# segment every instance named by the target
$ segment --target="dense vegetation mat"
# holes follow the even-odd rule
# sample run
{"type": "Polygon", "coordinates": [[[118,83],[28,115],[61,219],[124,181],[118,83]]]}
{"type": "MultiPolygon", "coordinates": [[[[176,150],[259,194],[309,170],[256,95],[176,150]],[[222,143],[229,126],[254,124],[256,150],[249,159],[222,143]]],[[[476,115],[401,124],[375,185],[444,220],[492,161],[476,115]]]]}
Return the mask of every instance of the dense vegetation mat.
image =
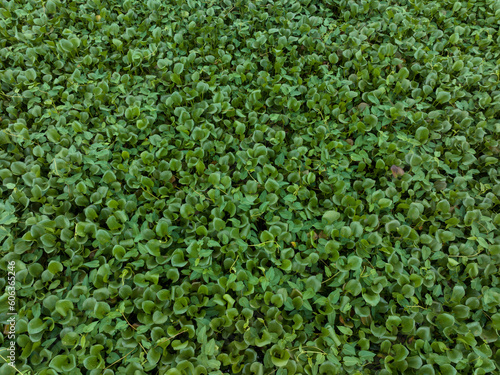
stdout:
{"type": "MultiPolygon", "coordinates": [[[[338,0],[138,1],[4,0],[0,2],[0,205],[1,281],[2,357],[15,345],[15,368],[25,374],[166,374],[170,375],[211,374],[500,374],[500,231],[498,162],[500,122],[500,4],[499,0],[441,1],[338,0]],[[15,309],[15,335],[8,318],[15,309]],[[16,272],[15,282],[6,274],[16,272]]],[[[19,373],[5,363],[0,374],[19,373]]]]}

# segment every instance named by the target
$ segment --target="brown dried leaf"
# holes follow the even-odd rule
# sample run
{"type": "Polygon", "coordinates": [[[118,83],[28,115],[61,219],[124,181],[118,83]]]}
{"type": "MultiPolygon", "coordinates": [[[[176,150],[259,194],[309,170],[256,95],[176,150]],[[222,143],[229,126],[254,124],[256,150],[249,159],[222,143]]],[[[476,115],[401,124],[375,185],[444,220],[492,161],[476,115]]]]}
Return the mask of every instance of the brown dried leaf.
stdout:
{"type": "Polygon", "coordinates": [[[349,139],[346,140],[347,143],[352,146],[354,143],[354,141],[353,140],[349,138],[349,139]]]}
{"type": "Polygon", "coordinates": [[[395,165],[392,165],[391,167],[391,171],[395,179],[396,178],[400,176],[403,176],[405,172],[404,171],[402,168],[395,165]]]}
{"type": "Polygon", "coordinates": [[[313,231],[312,231],[307,234],[308,238],[309,236],[310,238],[312,233],[312,237],[315,242],[319,237],[317,233],[313,231]]]}

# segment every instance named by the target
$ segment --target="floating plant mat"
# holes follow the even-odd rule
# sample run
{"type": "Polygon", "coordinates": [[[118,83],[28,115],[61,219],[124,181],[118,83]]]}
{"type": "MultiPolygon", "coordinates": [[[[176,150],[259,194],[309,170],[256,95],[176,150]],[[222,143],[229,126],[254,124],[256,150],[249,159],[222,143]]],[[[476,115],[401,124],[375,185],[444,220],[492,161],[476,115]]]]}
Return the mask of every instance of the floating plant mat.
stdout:
{"type": "Polygon", "coordinates": [[[2,270],[0,316],[5,328],[0,335],[5,360],[12,340],[15,349],[15,367],[3,363],[0,374],[165,374],[169,375],[234,374],[278,375],[293,374],[498,374],[500,370],[500,229],[499,199],[500,65],[500,1],[308,1],[182,1],[121,1],[0,1],[0,266],[2,270]],[[8,320],[15,310],[14,339],[8,320]]]}

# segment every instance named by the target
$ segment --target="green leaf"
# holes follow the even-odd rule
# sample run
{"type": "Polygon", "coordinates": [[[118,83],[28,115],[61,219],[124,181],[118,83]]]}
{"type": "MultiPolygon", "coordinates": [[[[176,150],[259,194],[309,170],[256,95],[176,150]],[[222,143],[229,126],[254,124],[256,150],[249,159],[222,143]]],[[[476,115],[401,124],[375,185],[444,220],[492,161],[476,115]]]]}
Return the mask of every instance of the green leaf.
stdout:
{"type": "MultiPolygon", "coordinates": [[[[117,220],[115,216],[110,216],[106,221],[106,223],[109,229],[113,231],[121,228],[121,225],[117,220]]],[[[100,239],[99,241],[101,241],[100,239]]],[[[106,242],[108,242],[107,240],[106,242]]]]}
{"type": "Polygon", "coordinates": [[[435,371],[432,365],[428,364],[426,364],[418,369],[416,372],[417,375],[435,375],[435,371]]]}
{"type": "Polygon", "coordinates": [[[350,270],[358,270],[361,268],[362,264],[362,259],[359,257],[355,255],[350,255],[347,260],[347,264],[350,270]]]}
{"type": "Polygon", "coordinates": [[[116,176],[114,172],[112,171],[106,171],[103,176],[102,181],[109,184],[116,181],[116,176]]]}
{"type": "Polygon", "coordinates": [[[322,219],[328,224],[332,224],[337,221],[340,217],[340,213],[336,211],[328,211],[323,214],[323,218],[322,219]]]}
{"type": "Polygon", "coordinates": [[[265,189],[269,192],[273,192],[278,190],[279,188],[279,184],[273,179],[268,179],[265,184],[265,189]]]}
{"type": "Polygon", "coordinates": [[[220,182],[220,173],[216,172],[218,173],[213,173],[209,176],[208,181],[213,185],[218,185],[220,182]]]}
{"type": "Polygon", "coordinates": [[[386,207],[391,207],[392,203],[391,199],[383,198],[381,199],[380,199],[378,203],[381,209],[388,208],[386,207]]]}
{"type": "Polygon", "coordinates": [[[124,247],[119,245],[115,245],[113,248],[112,253],[115,258],[121,261],[125,256],[126,252],[125,248],[124,247]]]}
{"type": "Polygon", "coordinates": [[[59,43],[59,45],[62,50],[67,53],[71,53],[73,50],[73,45],[70,41],[65,39],[61,39],[59,43]]]}
{"type": "Polygon", "coordinates": [[[270,350],[271,356],[271,360],[274,365],[278,367],[284,367],[287,365],[290,358],[290,354],[288,350],[281,349],[276,345],[274,345],[270,350]]]}
{"type": "Polygon", "coordinates": [[[98,357],[94,355],[90,356],[89,356],[84,359],[83,362],[84,367],[88,370],[93,370],[98,368],[100,363],[100,361],[98,357]]]}
{"type": "Polygon", "coordinates": [[[174,42],[178,44],[182,43],[183,42],[183,38],[182,33],[176,33],[174,36],[174,42]]]}
{"type": "Polygon", "coordinates": [[[344,365],[349,367],[358,365],[359,363],[359,359],[356,357],[349,356],[345,356],[344,358],[343,356],[344,365]]]}
{"type": "Polygon", "coordinates": [[[184,254],[181,250],[176,250],[173,255],[171,260],[172,266],[177,267],[182,267],[184,266],[189,262],[185,261],[184,254]]]}
{"type": "Polygon", "coordinates": [[[68,354],[66,355],[57,355],[52,358],[49,364],[49,367],[55,370],[59,373],[67,373],[74,370],[76,367],[76,359],[74,355],[72,354],[68,354]]]}
{"type": "Polygon", "coordinates": [[[52,0],[48,0],[46,4],[45,5],[46,12],[49,14],[52,14],[56,12],[57,11],[57,7],[56,3],[52,0]]]}
{"type": "Polygon", "coordinates": [[[450,37],[449,39],[449,43],[452,44],[457,44],[460,39],[460,37],[458,33],[453,33],[450,37]]]}
{"type": "Polygon", "coordinates": [[[160,242],[157,240],[151,239],[153,240],[149,240],[146,245],[146,248],[149,253],[150,254],[154,256],[161,256],[160,249],[160,242]]]}
{"type": "Polygon", "coordinates": [[[164,220],[161,220],[157,223],[156,228],[156,233],[158,237],[163,238],[167,236],[169,227],[168,222],[164,220]]]}
{"type": "Polygon", "coordinates": [[[356,296],[360,294],[362,290],[362,287],[360,282],[356,280],[351,280],[345,285],[344,290],[347,292],[353,295],[354,296],[356,296]]]}
{"type": "Polygon", "coordinates": [[[441,91],[436,95],[436,100],[437,102],[443,104],[441,103],[449,102],[451,98],[451,94],[449,92],[441,91]]]}
{"type": "Polygon", "coordinates": [[[368,292],[363,292],[362,295],[363,298],[368,304],[372,306],[376,306],[380,301],[380,295],[376,293],[370,292],[372,291],[366,291],[368,292]]]}
{"type": "Polygon", "coordinates": [[[492,326],[495,329],[500,329],[500,313],[497,313],[491,316],[492,326]]]}
{"type": "Polygon", "coordinates": [[[271,343],[272,338],[270,333],[266,330],[263,330],[262,335],[261,337],[257,337],[255,340],[255,345],[258,347],[263,347],[271,343]]]}
{"type": "Polygon", "coordinates": [[[61,316],[66,317],[69,311],[72,310],[73,310],[74,307],[73,302],[72,302],[68,300],[59,300],[58,302],[57,300],[55,307],[55,311],[59,313],[61,316]]]}
{"type": "Polygon", "coordinates": [[[175,74],[179,75],[183,72],[184,68],[184,64],[180,63],[176,63],[173,70],[175,74]]]}
{"type": "Polygon", "coordinates": [[[97,231],[96,236],[97,241],[101,244],[105,244],[112,240],[112,236],[106,231],[101,229],[97,231]]]}
{"type": "Polygon", "coordinates": [[[56,274],[63,271],[64,267],[63,266],[60,262],[56,261],[50,261],[48,266],[47,268],[49,271],[50,272],[55,275],[56,274]]]}
{"type": "Polygon", "coordinates": [[[46,233],[47,234],[42,235],[40,239],[43,245],[47,247],[54,247],[56,243],[56,238],[54,235],[46,233]]]}
{"type": "Polygon", "coordinates": [[[94,308],[94,313],[96,317],[96,318],[101,319],[105,317],[110,311],[110,307],[108,303],[104,302],[97,302],[94,308]]]}
{"type": "Polygon", "coordinates": [[[464,62],[460,60],[456,60],[458,61],[455,61],[452,67],[452,70],[455,71],[460,71],[462,70],[464,66],[464,62]]]}
{"type": "Polygon", "coordinates": [[[226,227],[226,223],[221,219],[217,218],[214,218],[213,224],[214,222],[214,228],[216,231],[220,231],[224,229],[226,227]]]}
{"type": "Polygon", "coordinates": [[[429,135],[429,131],[428,128],[424,127],[420,127],[416,130],[415,137],[419,142],[424,143],[428,140],[429,135]]]}
{"type": "Polygon", "coordinates": [[[120,51],[122,50],[123,46],[123,42],[121,40],[114,38],[112,40],[113,45],[120,51]]]}
{"type": "Polygon", "coordinates": [[[182,85],[182,81],[179,75],[180,74],[175,73],[173,73],[170,75],[170,79],[173,80],[171,81],[178,85],[182,85]]]}
{"type": "Polygon", "coordinates": [[[193,207],[189,204],[183,204],[180,208],[180,212],[182,217],[187,219],[188,218],[192,215],[193,215],[195,211],[193,207]]]}
{"type": "Polygon", "coordinates": [[[453,315],[445,313],[441,313],[443,314],[439,314],[436,319],[436,323],[441,327],[444,328],[452,326],[455,322],[455,317],[454,319],[453,315]]]}
{"type": "Polygon", "coordinates": [[[401,225],[399,221],[397,220],[392,220],[387,223],[386,222],[385,229],[387,233],[390,233],[396,231],[400,226],[401,225]]]}
{"type": "Polygon", "coordinates": [[[239,135],[244,135],[246,131],[246,127],[245,124],[241,123],[242,122],[235,121],[236,126],[235,129],[235,133],[239,135]]]}
{"type": "Polygon", "coordinates": [[[364,119],[365,123],[372,127],[376,126],[378,122],[378,121],[377,117],[371,114],[364,117],[364,119]]]}
{"type": "Polygon", "coordinates": [[[335,261],[338,260],[339,256],[338,249],[339,251],[340,245],[338,242],[331,240],[332,241],[328,241],[325,245],[325,251],[328,255],[329,253],[330,259],[331,261],[335,261]]]}
{"type": "Polygon", "coordinates": [[[39,318],[35,318],[31,320],[30,320],[28,324],[28,332],[30,335],[34,335],[40,332],[45,329],[46,326],[43,321],[39,318]]]}

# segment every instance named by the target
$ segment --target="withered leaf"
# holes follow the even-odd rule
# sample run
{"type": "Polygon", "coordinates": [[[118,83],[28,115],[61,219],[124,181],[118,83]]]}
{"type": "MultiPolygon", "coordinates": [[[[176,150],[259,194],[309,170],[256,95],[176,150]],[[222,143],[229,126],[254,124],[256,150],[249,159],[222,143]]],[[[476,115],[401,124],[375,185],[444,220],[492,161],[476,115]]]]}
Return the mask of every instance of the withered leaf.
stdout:
{"type": "Polygon", "coordinates": [[[402,168],[395,165],[392,165],[391,168],[392,173],[395,179],[396,178],[400,176],[403,176],[405,172],[404,171],[402,168]]]}

